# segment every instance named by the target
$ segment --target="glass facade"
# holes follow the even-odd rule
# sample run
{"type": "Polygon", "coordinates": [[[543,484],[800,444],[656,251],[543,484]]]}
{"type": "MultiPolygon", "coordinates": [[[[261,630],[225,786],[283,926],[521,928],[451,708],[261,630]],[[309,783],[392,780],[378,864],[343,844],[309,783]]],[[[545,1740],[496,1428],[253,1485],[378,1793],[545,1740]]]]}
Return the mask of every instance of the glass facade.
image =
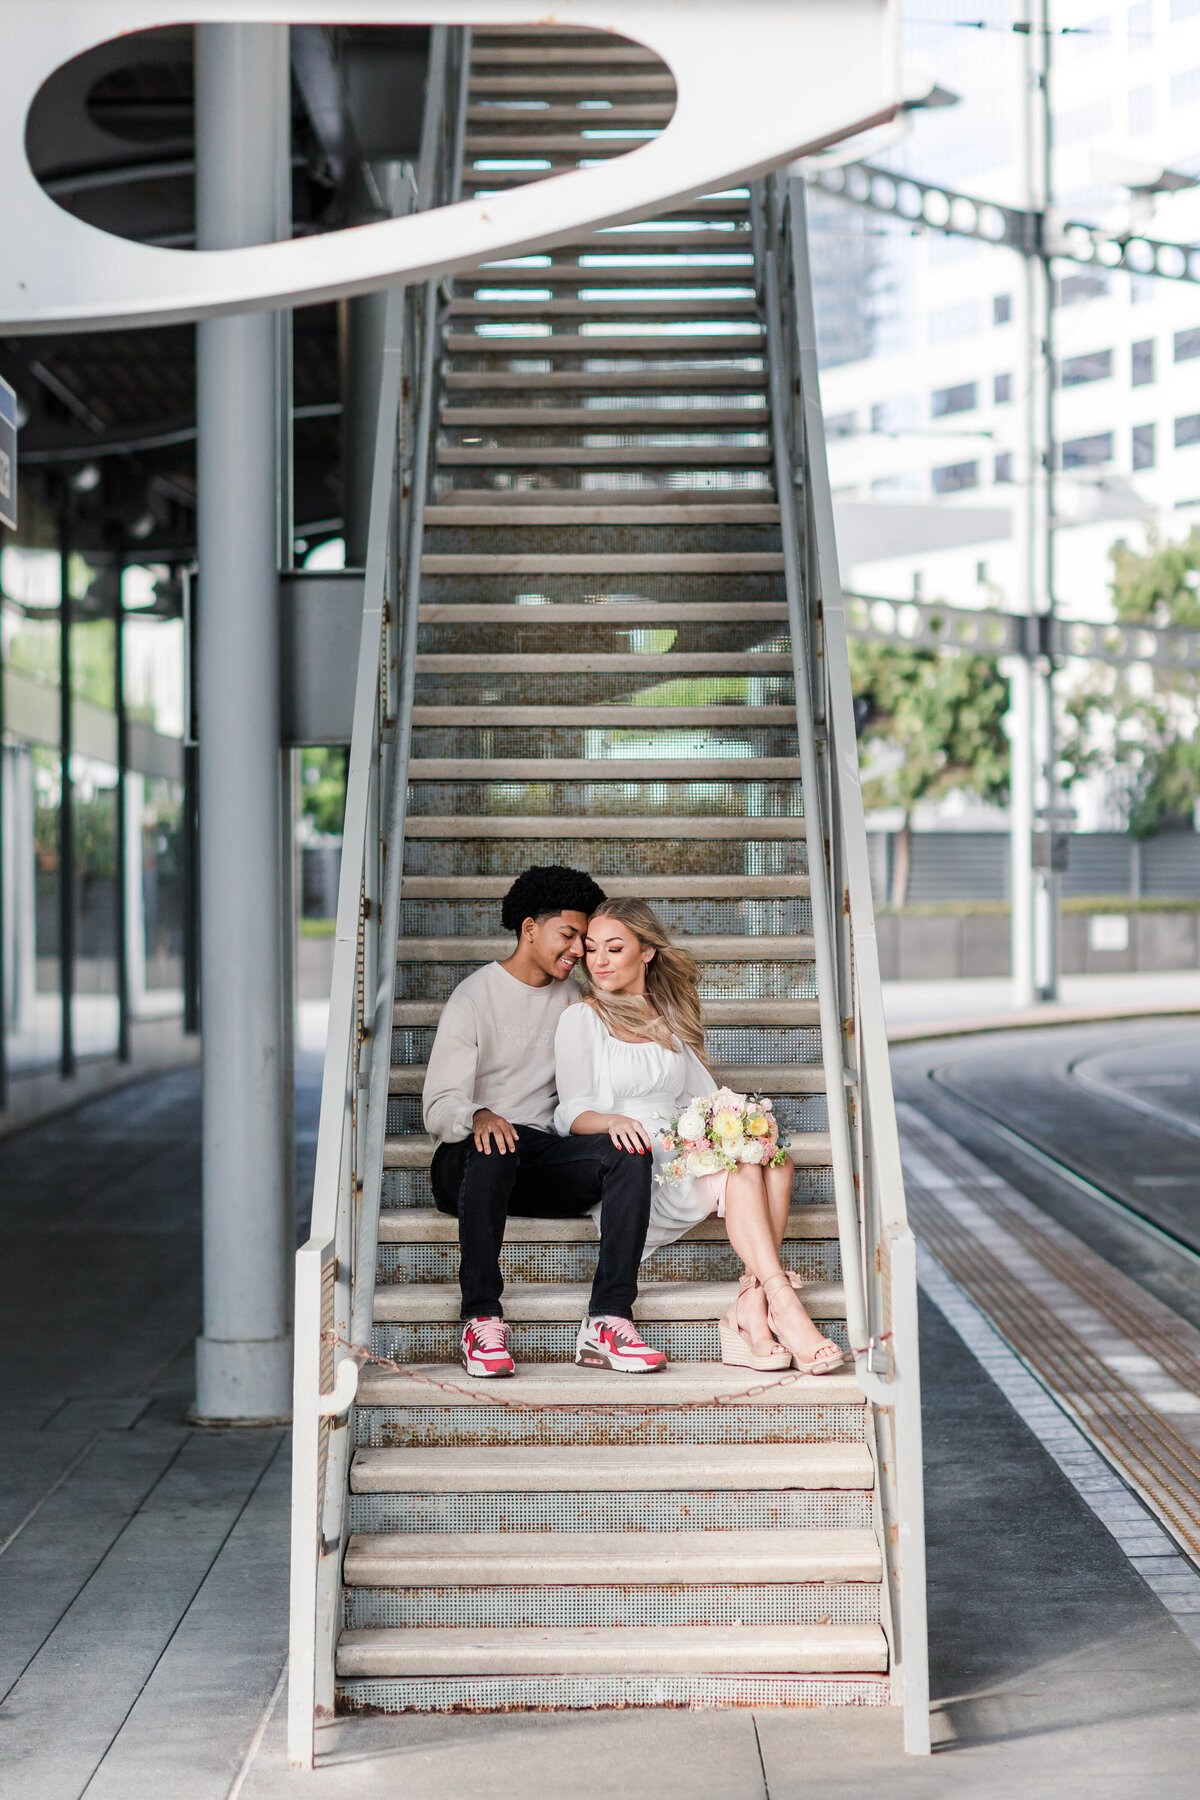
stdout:
{"type": "Polygon", "coordinates": [[[127,1053],[131,1022],[184,1013],[189,919],[187,832],[195,811],[185,796],[183,625],[172,602],[177,589],[167,568],[97,566],[68,554],[65,579],[54,523],[32,505],[21,512],[27,542],[5,541],[0,549],[0,679],[3,703],[0,760],[2,1067],[5,1077],[57,1068],[68,1074],[78,1059],[127,1053]],[[66,642],[61,632],[64,588],[70,599],[66,642]]]}

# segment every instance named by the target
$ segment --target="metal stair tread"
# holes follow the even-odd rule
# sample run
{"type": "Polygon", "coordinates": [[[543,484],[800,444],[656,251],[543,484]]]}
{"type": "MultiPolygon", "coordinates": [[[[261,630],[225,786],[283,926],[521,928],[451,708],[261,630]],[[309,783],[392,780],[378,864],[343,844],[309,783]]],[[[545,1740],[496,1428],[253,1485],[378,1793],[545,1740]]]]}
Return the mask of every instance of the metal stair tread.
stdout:
{"type": "Polygon", "coordinates": [[[727,1627],[661,1627],[653,1629],[578,1627],[479,1630],[374,1628],[341,1633],[336,1664],[341,1676],[455,1675],[545,1673],[595,1674],[749,1672],[780,1673],[885,1671],[888,1645],[878,1625],[791,1625],[727,1627]]]}
{"type": "MultiPolygon", "coordinates": [[[[740,1092],[761,1092],[771,1094],[811,1095],[826,1092],[826,1081],[823,1064],[813,1061],[797,1061],[781,1064],[735,1065],[716,1059],[711,1065],[713,1073],[720,1082],[740,1092]]],[[[399,1095],[413,1095],[422,1092],[426,1071],[426,1064],[414,1062],[390,1067],[388,1092],[399,1095]]],[[[610,894],[615,891],[610,884],[610,894]]]]}
{"type": "MultiPolygon", "coordinates": [[[[627,1492],[726,1490],[742,1492],[870,1488],[873,1472],[869,1447],[863,1442],[818,1442],[797,1444],[696,1444],[616,1446],[582,1444],[558,1447],[467,1446],[435,1449],[415,1447],[357,1450],[352,1461],[351,1486],[356,1493],[627,1492]]],[[[833,1403],[866,1405],[853,1376],[806,1378],[821,1387],[836,1382],[850,1392],[833,1403]]],[[[710,1364],[681,1365],[703,1372],[710,1364]]],[[[525,1388],[526,1371],[518,1379],[525,1388]]]]}
{"type": "MultiPolygon", "coordinates": [[[[609,897],[631,896],[649,899],[803,897],[809,893],[809,876],[801,874],[763,875],[658,875],[606,876],[604,886],[609,897]]],[[[505,875],[405,875],[403,882],[403,897],[408,900],[440,898],[462,900],[502,899],[512,885],[513,876],[505,875]]]]}
{"type": "Polygon", "coordinates": [[[778,505],[700,502],[674,502],[667,504],[629,504],[627,500],[597,505],[571,494],[569,504],[540,503],[529,505],[495,505],[475,503],[448,503],[446,496],[426,510],[426,528],[459,527],[514,528],[587,524],[607,526],[778,524],[778,505]]]}
{"type": "MultiPolygon", "coordinates": [[[[819,1003],[815,1000],[762,1001],[743,999],[739,1000],[707,1000],[704,1004],[704,1019],[707,1028],[746,1025],[765,1027],[819,1026],[819,1003]]],[[[444,1003],[435,1001],[397,1001],[393,1008],[393,1024],[396,1028],[436,1026],[444,1003]]]]}
{"type": "MultiPolygon", "coordinates": [[[[730,1307],[738,1292],[736,1282],[674,1282],[643,1285],[634,1304],[633,1318],[645,1322],[718,1320],[730,1307]]],[[[377,1324],[460,1322],[460,1295],[457,1283],[395,1283],[375,1288],[374,1319],[377,1324]]],[[[577,1324],[586,1316],[589,1287],[586,1283],[554,1282],[539,1283],[507,1282],[504,1292],[505,1317],[512,1323],[544,1322],[577,1324]]],[[[845,1315],[842,1283],[806,1282],[800,1292],[809,1311],[819,1318],[838,1318],[845,1315]]]]}
{"type": "MultiPolygon", "coordinates": [[[[640,675],[650,684],[668,675],[705,674],[724,676],[732,674],[793,674],[791,653],[748,650],[743,652],[655,652],[635,653],[575,651],[514,653],[466,652],[417,653],[417,674],[548,674],[623,673],[640,675]]],[[[658,764],[646,764],[659,777],[664,771],[658,764]]],[[[738,767],[749,767],[749,760],[738,759],[738,767]]],[[[607,779],[621,779],[620,775],[609,775],[607,779]]],[[[592,773],[601,765],[591,764],[592,773]]]]}
{"type": "Polygon", "coordinates": [[[460,407],[444,402],[440,414],[445,428],[496,427],[545,429],[578,427],[611,430],[618,426],[656,429],[666,426],[683,426],[694,430],[713,425],[763,427],[769,422],[765,402],[752,407],[717,406],[711,407],[631,407],[594,409],[573,407],[460,407]]]}
{"type": "MultiPolygon", "coordinates": [[[[734,362],[697,370],[678,366],[624,370],[542,370],[521,373],[493,368],[467,371],[450,367],[443,369],[442,381],[447,391],[466,389],[476,392],[548,392],[623,393],[646,389],[667,394],[676,391],[713,391],[724,388],[763,394],[766,372],[734,362]]],[[[498,504],[520,503],[521,495],[496,491],[491,497],[498,504]]],[[[553,504],[554,494],[529,494],[530,502],[553,504]]],[[[637,504],[637,496],[623,495],[621,504],[637,504]]],[[[709,495],[705,497],[709,504],[722,504],[719,496],[709,495]]],[[[605,504],[610,496],[597,493],[594,499],[605,504]]],[[[738,504],[736,496],[731,495],[726,504],[738,504]]],[[[481,502],[489,497],[483,492],[481,502]]]]}
{"type": "Polygon", "coordinates": [[[533,466],[594,467],[657,465],[690,467],[700,463],[717,467],[740,465],[769,465],[772,454],[768,446],[722,444],[690,446],[651,445],[589,446],[444,446],[439,451],[439,462],[444,466],[533,466]]]}
{"type": "MultiPolygon", "coordinates": [[[[773,778],[800,779],[800,757],[729,757],[681,758],[571,758],[543,757],[413,758],[409,764],[410,781],[486,781],[497,780],[530,781],[577,780],[599,782],[721,779],[763,780],[773,778]]],[[[495,667],[496,659],[479,657],[479,665],[495,667]]]]}
{"type": "MultiPolygon", "coordinates": [[[[388,1134],[384,1144],[384,1169],[428,1169],[435,1148],[432,1138],[425,1133],[388,1134]]],[[[831,1163],[831,1146],[829,1132],[815,1131],[793,1133],[788,1145],[789,1154],[798,1168],[826,1168],[831,1163]]]]}
{"type": "MultiPolygon", "coordinates": [[[[440,1408],[478,1405],[482,1414],[515,1398],[530,1407],[605,1406],[643,1410],[678,1405],[734,1407],[865,1406],[865,1400],[852,1368],[821,1376],[807,1376],[792,1370],[777,1374],[763,1374],[700,1360],[671,1363],[659,1374],[643,1379],[578,1367],[570,1362],[521,1364],[513,1386],[498,1394],[495,1380],[470,1377],[457,1363],[413,1365],[409,1374],[365,1366],[359,1380],[359,1407],[440,1408]],[[448,1392],[429,1383],[446,1383],[448,1392]]],[[[818,1442],[774,1446],[792,1457],[792,1484],[808,1488],[871,1489],[874,1470],[866,1443],[818,1442]]],[[[458,1463],[405,1461],[417,1490],[459,1491],[458,1463]],[[439,1467],[446,1470],[446,1486],[440,1487],[439,1467]]],[[[756,1458],[763,1446],[681,1446],[639,1446],[613,1453],[650,1457],[675,1448],[699,1470],[716,1447],[756,1458]]],[[[447,1448],[358,1451],[356,1456],[440,1459],[472,1455],[476,1445],[447,1448]]],[[[563,1479],[567,1486],[583,1488],[588,1459],[606,1446],[573,1445],[561,1453],[574,1459],[579,1481],[563,1479]]],[[[531,1475],[548,1450],[487,1445],[482,1452],[489,1457],[511,1455],[526,1459],[531,1475]]],[[[504,1464],[490,1465],[503,1492],[512,1486],[504,1464]]],[[[662,1486],[696,1486],[681,1476],[663,1473],[662,1486]]]]}
{"type": "Polygon", "coordinates": [[[595,1585],[690,1585],[715,1583],[878,1582],[881,1574],[880,1555],[874,1532],[867,1529],[776,1528],[771,1530],[604,1532],[353,1533],[348,1541],[343,1578],[351,1586],[401,1587],[595,1585]]]}
{"type": "MultiPolygon", "coordinates": [[[[781,551],[738,551],[734,552],[500,553],[493,555],[468,552],[427,552],[421,557],[423,574],[586,573],[671,573],[688,574],[779,573],[784,568],[781,551]]],[[[631,615],[634,609],[628,602],[611,601],[594,604],[585,610],[593,618],[605,622],[607,613],[631,615]]],[[[657,616],[665,621],[672,616],[703,616],[677,610],[690,603],[644,603],[640,610],[648,613],[653,605],[657,616]]],[[[787,618],[785,602],[774,602],[771,615],[757,615],[787,618]]],[[[465,603],[442,603],[447,612],[457,612],[465,603]]],[[[552,617],[560,608],[541,609],[552,617]]],[[[708,616],[717,617],[715,603],[707,603],[714,609],[708,616]]],[[[584,614],[583,606],[571,610],[584,614]]]]}
{"type": "Polygon", "coordinates": [[[418,812],[409,816],[406,835],[421,839],[520,838],[528,837],[620,839],[694,838],[760,841],[803,840],[806,835],[804,817],[732,817],[648,815],[644,817],[594,815],[584,818],[573,815],[423,815],[418,812]]]}
{"type": "MultiPolygon", "coordinates": [[[[764,335],[760,327],[748,325],[731,334],[685,333],[592,335],[562,332],[547,336],[535,333],[514,333],[500,337],[448,331],[442,343],[449,354],[502,355],[511,357],[533,349],[538,358],[563,354],[591,357],[611,355],[695,356],[698,352],[723,354],[731,358],[744,356],[748,350],[759,351],[764,347],[764,335]]],[[[526,378],[525,386],[536,385],[536,378],[526,378]]]]}
{"type": "MultiPolygon", "coordinates": [[[[458,1220],[431,1207],[407,1207],[380,1211],[379,1244],[458,1244],[458,1220]]],[[[599,1232],[595,1223],[587,1213],[575,1217],[537,1218],[509,1215],[503,1237],[506,1244],[539,1244],[598,1243],[599,1232]]],[[[829,1240],[838,1237],[836,1210],[832,1205],[813,1204],[791,1208],[784,1239],[791,1241],[829,1240]]],[[[728,1242],[723,1220],[711,1216],[689,1229],[678,1242],[728,1242]]]]}
{"type": "MultiPolygon", "coordinates": [[[[775,936],[692,936],[683,932],[675,934],[677,941],[700,962],[741,961],[811,961],[813,956],[813,939],[810,935],[782,934],[775,936]]],[[[503,960],[513,952],[512,936],[428,936],[401,937],[397,946],[397,961],[443,962],[458,963],[503,960]]]]}
{"type": "Polygon", "coordinates": [[[795,723],[795,708],[780,704],[755,706],[734,704],[706,706],[640,707],[622,702],[617,705],[502,705],[498,704],[413,706],[413,726],[526,726],[543,727],[557,724],[598,727],[617,730],[637,726],[660,728],[687,726],[736,726],[769,725],[793,730],[795,723]],[[669,725],[664,724],[664,711],[668,713],[669,725]]]}

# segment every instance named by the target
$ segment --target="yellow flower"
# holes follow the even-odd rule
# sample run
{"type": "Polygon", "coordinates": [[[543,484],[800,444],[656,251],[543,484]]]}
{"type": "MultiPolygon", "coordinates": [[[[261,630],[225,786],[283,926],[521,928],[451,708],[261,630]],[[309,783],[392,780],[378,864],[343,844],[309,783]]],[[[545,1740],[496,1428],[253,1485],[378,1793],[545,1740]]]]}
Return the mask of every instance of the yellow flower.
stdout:
{"type": "Polygon", "coordinates": [[[754,1138],[760,1138],[769,1135],[770,1129],[770,1123],[767,1117],[761,1113],[749,1118],[745,1124],[745,1129],[748,1135],[754,1138]]]}
{"type": "Polygon", "coordinates": [[[724,1139],[732,1139],[740,1136],[743,1128],[743,1121],[740,1114],[727,1110],[723,1110],[716,1113],[713,1120],[713,1130],[718,1137],[724,1139]]]}

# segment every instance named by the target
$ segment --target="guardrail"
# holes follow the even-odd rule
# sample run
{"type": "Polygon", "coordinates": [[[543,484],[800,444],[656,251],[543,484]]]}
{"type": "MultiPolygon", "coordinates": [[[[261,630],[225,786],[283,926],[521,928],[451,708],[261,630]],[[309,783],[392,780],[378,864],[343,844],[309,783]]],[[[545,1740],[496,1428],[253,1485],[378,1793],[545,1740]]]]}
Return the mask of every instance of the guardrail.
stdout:
{"type": "MultiPolygon", "coordinates": [[[[436,426],[437,337],[440,327],[438,283],[431,281],[414,290],[392,289],[387,301],[335,941],[310,1236],[296,1256],[288,1750],[290,1767],[313,1767],[315,1724],[332,1713],[353,1412],[359,1366],[354,1351],[370,1349],[386,1116],[414,683],[421,553],[431,440],[436,426]]],[[[433,27],[419,167],[404,174],[398,212],[441,205],[450,200],[459,145],[470,34],[433,27]]]]}
{"type": "Polygon", "coordinates": [[[839,578],[819,390],[803,179],[777,173],[752,188],[757,272],[767,332],[774,471],[779,498],[806,828],[822,1045],[848,1333],[860,1382],[873,1411],[880,1532],[885,1560],[894,1691],[903,1700],[906,1750],[919,1754],[929,1751],[928,1676],[915,1244],[907,1219],[885,1029],[847,647],[847,618],[839,578]]]}

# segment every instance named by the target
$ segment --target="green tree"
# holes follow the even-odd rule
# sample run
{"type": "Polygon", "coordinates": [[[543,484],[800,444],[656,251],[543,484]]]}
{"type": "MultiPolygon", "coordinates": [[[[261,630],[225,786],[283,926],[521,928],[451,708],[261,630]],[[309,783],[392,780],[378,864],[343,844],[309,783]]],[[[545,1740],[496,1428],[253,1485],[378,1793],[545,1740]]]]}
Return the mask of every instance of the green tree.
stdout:
{"type": "MultiPolygon", "coordinates": [[[[1145,838],[1159,831],[1170,819],[1190,814],[1200,799],[1200,745],[1197,678],[1192,671],[1138,664],[1122,666],[1095,665],[1087,678],[1067,697],[1062,752],[1070,770],[1067,785],[1089,770],[1123,768],[1129,772],[1128,823],[1132,835],[1145,838]]],[[[1115,615],[1120,624],[1200,629],[1200,533],[1194,528],[1182,542],[1167,542],[1150,532],[1145,552],[1137,552],[1120,540],[1108,551],[1113,570],[1111,592],[1115,615]]]]}
{"type": "Polygon", "coordinates": [[[850,660],[853,691],[868,707],[861,735],[864,749],[864,796],[868,807],[900,807],[904,816],[893,869],[891,904],[905,904],[911,867],[912,815],[916,805],[965,789],[988,801],[1005,802],[1009,783],[1009,746],[1003,723],[1008,707],[1008,689],[995,659],[961,652],[911,648],[870,640],[851,640],[850,660]],[[881,765],[873,772],[872,759],[881,765]]]}
{"type": "Polygon", "coordinates": [[[323,834],[338,836],[342,833],[345,807],[348,752],[342,747],[312,747],[302,751],[302,812],[311,820],[315,830],[323,834]]]}

